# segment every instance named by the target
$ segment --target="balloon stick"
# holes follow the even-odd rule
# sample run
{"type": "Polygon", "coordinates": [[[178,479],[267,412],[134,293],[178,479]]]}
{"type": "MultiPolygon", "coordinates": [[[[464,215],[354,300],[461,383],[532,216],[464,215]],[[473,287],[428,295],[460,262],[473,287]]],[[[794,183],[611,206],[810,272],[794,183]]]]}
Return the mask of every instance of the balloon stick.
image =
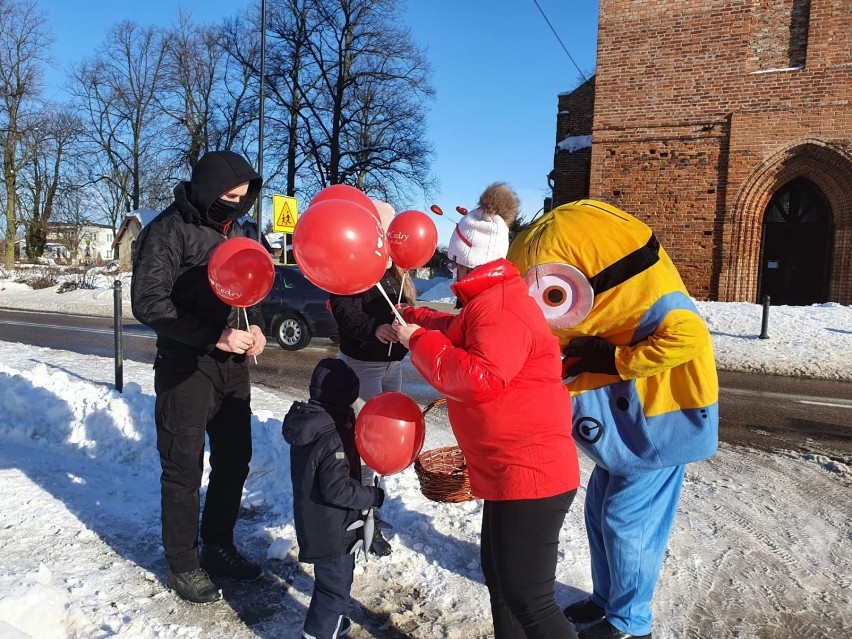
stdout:
{"type": "Polygon", "coordinates": [[[394,305],[381,285],[381,282],[377,282],[376,286],[388,303],[396,318],[402,325],[407,325],[407,324],[399,313],[397,309],[394,305]]]}
{"type": "Polygon", "coordinates": [[[401,303],[401,299],[403,292],[404,285],[406,281],[406,278],[408,274],[408,270],[404,270],[399,292],[398,297],[397,305],[401,303]]]}
{"type": "MultiPolygon", "coordinates": [[[[403,270],[403,274],[400,286],[397,304],[398,306],[401,302],[404,286],[408,272],[407,270],[403,270]]],[[[393,342],[390,342],[388,350],[388,356],[390,356],[392,350],[393,342]]]]}
{"type": "MultiPolygon", "coordinates": [[[[247,332],[250,328],[246,307],[242,307],[243,313],[245,318],[247,329],[246,328],[247,332]]],[[[256,356],[253,356],[255,365],[257,365],[257,360],[256,356]]],[[[238,330],[239,328],[239,312],[238,314],[238,330]]]]}

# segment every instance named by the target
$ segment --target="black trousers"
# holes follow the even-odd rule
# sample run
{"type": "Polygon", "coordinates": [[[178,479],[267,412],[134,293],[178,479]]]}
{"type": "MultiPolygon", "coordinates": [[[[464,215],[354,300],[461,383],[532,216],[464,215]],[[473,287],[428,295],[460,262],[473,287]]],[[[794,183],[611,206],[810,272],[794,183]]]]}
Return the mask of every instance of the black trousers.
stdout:
{"type": "Polygon", "coordinates": [[[354,571],[354,554],[347,554],[314,564],[314,588],[303,629],[303,637],[314,639],[332,639],[336,637],[349,603],[354,571]]]}
{"type": "Polygon", "coordinates": [[[198,567],[199,516],[205,434],[209,437],[211,469],[200,529],[201,539],[208,544],[233,544],[233,531],[239,510],[243,486],[248,473],[252,453],[251,430],[250,383],[245,358],[218,361],[209,355],[160,353],[155,361],[155,375],[157,444],[162,467],[161,490],[163,544],[170,570],[174,572],[187,572],[198,567]]]}
{"type": "Polygon", "coordinates": [[[484,502],[481,539],[481,561],[486,584],[489,590],[496,639],[560,639],[577,637],[574,629],[555,602],[554,591],[559,535],[566,514],[576,494],[576,490],[549,498],[484,502]]]}

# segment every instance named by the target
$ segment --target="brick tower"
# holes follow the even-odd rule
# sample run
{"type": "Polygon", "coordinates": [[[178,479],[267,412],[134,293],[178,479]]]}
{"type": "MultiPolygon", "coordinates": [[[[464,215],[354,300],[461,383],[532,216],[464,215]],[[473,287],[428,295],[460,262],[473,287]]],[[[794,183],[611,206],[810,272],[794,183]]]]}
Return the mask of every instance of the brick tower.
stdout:
{"type": "Polygon", "coordinates": [[[560,95],[553,183],[554,205],[586,195],[607,201],[645,220],[652,228],[677,265],[691,294],[700,299],[759,301],[765,294],[778,304],[806,304],[829,301],[852,305],[852,3],[848,0],[600,0],[597,76],[570,93],[560,95]],[[581,105],[594,109],[591,128],[581,105]],[[580,142],[591,133],[591,147],[580,142]]]}

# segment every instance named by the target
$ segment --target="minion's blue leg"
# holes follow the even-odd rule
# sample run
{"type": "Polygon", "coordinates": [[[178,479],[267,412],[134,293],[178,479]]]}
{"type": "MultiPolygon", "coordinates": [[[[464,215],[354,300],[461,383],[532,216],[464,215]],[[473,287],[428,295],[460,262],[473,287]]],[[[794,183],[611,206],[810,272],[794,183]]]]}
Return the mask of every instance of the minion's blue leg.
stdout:
{"type": "Polygon", "coordinates": [[[585,511],[587,532],[591,554],[593,588],[592,601],[605,608],[608,621],[620,631],[635,635],[650,634],[652,625],[651,602],[676,512],[685,471],[684,465],[630,476],[617,476],[596,465],[588,482],[585,511]]]}

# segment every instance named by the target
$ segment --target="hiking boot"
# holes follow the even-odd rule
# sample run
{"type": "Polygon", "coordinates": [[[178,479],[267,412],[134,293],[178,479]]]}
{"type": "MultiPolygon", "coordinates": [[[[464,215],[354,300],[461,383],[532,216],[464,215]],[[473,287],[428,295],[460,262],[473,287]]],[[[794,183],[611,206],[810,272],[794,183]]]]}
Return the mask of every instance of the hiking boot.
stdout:
{"type": "Polygon", "coordinates": [[[370,546],[370,551],[374,554],[380,557],[384,557],[390,555],[392,551],[392,548],[390,544],[383,536],[380,529],[376,526],[374,533],[372,542],[370,546]]]}
{"type": "Polygon", "coordinates": [[[605,610],[596,604],[589,598],[572,604],[566,607],[563,611],[565,615],[572,623],[580,625],[583,624],[588,624],[599,621],[605,618],[605,610]]]}
{"type": "Polygon", "coordinates": [[[175,593],[184,600],[194,604],[208,604],[219,600],[223,597],[221,592],[210,579],[207,573],[202,568],[197,568],[191,571],[179,573],[170,573],[167,579],[167,588],[175,593]]]}
{"type": "Polygon", "coordinates": [[[257,579],[263,573],[260,566],[245,559],[233,545],[225,545],[205,544],[200,555],[200,564],[210,575],[228,577],[240,581],[251,581],[257,579]]]}
{"type": "Polygon", "coordinates": [[[619,630],[613,626],[605,619],[581,631],[578,634],[579,639],[652,639],[652,633],[641,635],[633,635],[619,630]]]}

